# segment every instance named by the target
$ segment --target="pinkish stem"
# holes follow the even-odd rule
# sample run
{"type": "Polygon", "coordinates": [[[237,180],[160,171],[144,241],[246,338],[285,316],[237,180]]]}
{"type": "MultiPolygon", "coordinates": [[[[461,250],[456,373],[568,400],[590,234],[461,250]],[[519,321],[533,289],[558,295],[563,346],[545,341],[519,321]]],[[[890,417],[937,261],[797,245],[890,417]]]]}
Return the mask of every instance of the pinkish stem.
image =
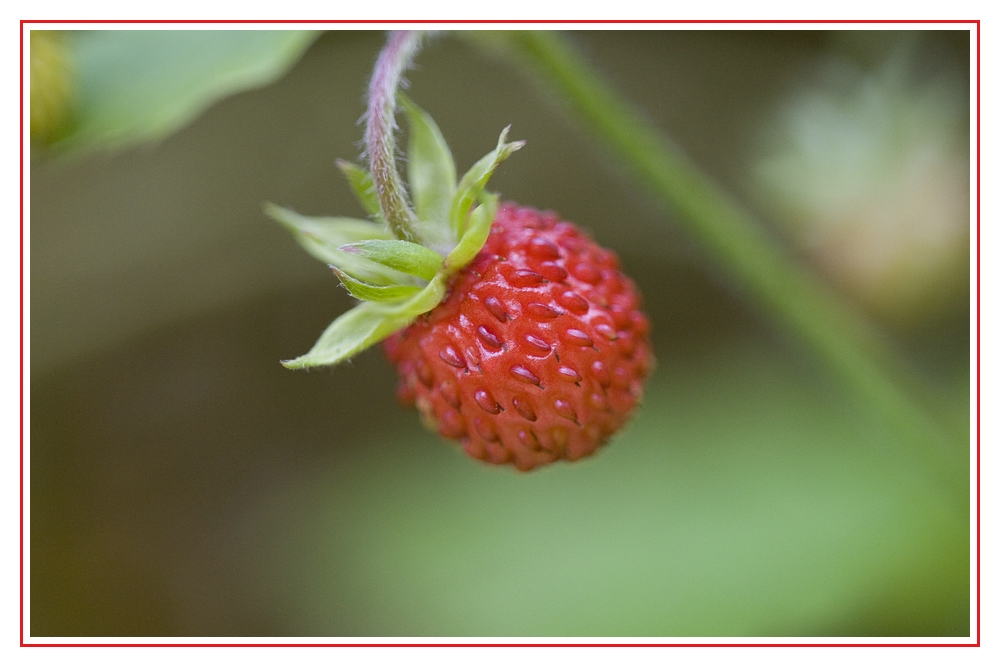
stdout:
{"type": "Polygon", "coordinates": [[[378,197],[382,215],[397,238],[417,243],[421,241],[417,232],[418,222],[407,200],[407,194],[396,165],[394,133],[395,129],[396,92],[402,76],[419,50],[422,37],[422,31],[393,31],[377,60],[370,84],[365,140],[372,177],[378,197]]]}

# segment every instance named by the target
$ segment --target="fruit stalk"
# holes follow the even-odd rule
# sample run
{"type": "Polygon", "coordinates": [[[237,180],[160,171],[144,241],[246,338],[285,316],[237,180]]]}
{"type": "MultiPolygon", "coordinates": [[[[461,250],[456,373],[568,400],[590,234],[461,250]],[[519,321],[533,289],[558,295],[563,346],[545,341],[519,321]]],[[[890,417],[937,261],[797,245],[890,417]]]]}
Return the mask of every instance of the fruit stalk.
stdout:
{"type": "Polygon", "coordinates": [[[415,216],[407,201],[406,192],[395,163],[395,130],[396,94],[402,75],[409,67],[421,47],[422,31],[396,31],[391,34],[377,61],[370,84],[365,141],[372,177],[378,198],[382,216],[398,239],[418,243],[422,241],[415,216]]]}
{"type": "Polygon", "coordinates": [[[501,132],[495,148],[480,159],[459,180],[451,153],[434,119],[396,89],[420,44],[421,34],[413,32],[392,33],[377,63],[371,86],[367,149],[375,174],[345,160],[337,163],[370,220],[336,216],[310,217],[273,204],[266,206],[267,213],[291,231],[305,250],[331,267],[345,289],[361,302],[332,322],[307,354],[282,362],[287,368],[306,368],[340,363],[390,336],[432,310],[445,298],[450,280],[476,257],[488,238],[498,203],[497,196],[484,190],[496,167],[524,145],[523,141],[506,142],[507,128],[501,132]],[[394,138],[396,101],[403,107],[409,128],[407,148],[409,187],[404,186],[395,165],[394,138]]]}

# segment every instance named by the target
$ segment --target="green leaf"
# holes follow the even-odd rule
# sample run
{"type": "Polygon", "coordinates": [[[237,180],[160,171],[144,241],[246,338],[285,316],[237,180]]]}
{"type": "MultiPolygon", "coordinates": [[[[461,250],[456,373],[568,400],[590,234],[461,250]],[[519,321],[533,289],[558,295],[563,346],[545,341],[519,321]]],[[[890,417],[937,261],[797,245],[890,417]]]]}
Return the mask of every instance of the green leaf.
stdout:
{"type": "Polygon", "coordinates": [[[443,299],[446,292],[444,276],[439,274],[425,287],[408,301],[390,305],[372,302],[363,303],[337,318],[324,332],[309,352],[293,360],[281,362],[286,368],[297,369],[336,364],[349,358],[386,338],[406,326],[419,315],[432,309],[443,299]]]}
{"type": "Polygon", "coordinates": [[[402,93],[398,93],[397,97],[407,115],[409,127],[408,162],[407,167],[410,190],[418,218],[423,222],[445,230],[449,229],[449,216],[456,179],[456,170],[450,150],[438,127],[431,117],[402,93]]]}
{"type": "Polygon", "coordinates": [[[473,210],[469,220],[469,224],[459,243],[445,260],[445,265],[449,271],[461,268],[468,264],[479,252],[485,244],[498,208],[498,196],[491,193],[482,193],[480,197],[482,203],[473,210]]]}
{"type": "Polygon", "coordinates": [[[510,128],[509,126],[501,132],[496,148],[478,161],[462,178],[458,185],[454,196],[450,213],[452,227],[461,237],[469,210],[482,192],[496,167],[514,152],[525,145],[524,141],[503,143],[510,128]]]}
{"type": "Polygon", "coordinates": [[[336,164],[347,179],[352,190],[359,202],[367,213],[378,218],[381,217],[379,201],[370,172],[355,164],[344,160],[337,160],[336,164]]]}
{"type": "Polygon", "coordinates": [[[411,297],[421,291],[421,287],[410,285],[375,285],[357,280],[336,267],[331,267],[349,293],[358,300],[383,302],[398,301],[411,297]]]}
{"type": "Polygon", "coordinates": [[[370,260],[397,270],[429,280],[435,275],[442,265],[443,259],[438,253],[421,245],[399,240],[370,240],[344,245],[340,249],[346,252],[358,255],[370,260]]]}
{"type": "Polygon", "coordinates": [[[102,148],[118,149],[141,142],[160,140],[183,127],[214,103],[237,92],[264,86],[278,79],[293,66],[318,35],[320,31],[138,30],[67,31],[67,48],[72,68],[77,75],[73,83],[77,93],[75,119],[68,134],[55,147],[68,151],[102,148]]]}
{"type": "Polygon", "coordinates": [[[406,274],[369,260],[359,255],[340,250],[340,246],[363,240],[376,239],[391,239],[392,235],[383,225],[363,220],[339,217],[309,217],[269,203],[265,208],[266,213],[291,231],[301,246],[314,257],[327,264],[333,265],[359,279],[376,284],[412,284],[412,278],[406,274]]]}

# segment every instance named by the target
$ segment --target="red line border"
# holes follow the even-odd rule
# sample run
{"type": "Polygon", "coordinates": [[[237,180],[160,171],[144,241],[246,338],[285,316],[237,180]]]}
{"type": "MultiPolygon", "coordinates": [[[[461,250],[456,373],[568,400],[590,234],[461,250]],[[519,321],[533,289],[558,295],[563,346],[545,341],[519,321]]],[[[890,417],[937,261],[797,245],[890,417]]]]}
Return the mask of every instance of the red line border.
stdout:
{"type": "Polygon", "coordinates": [[[515,25],[546,24],[608,24],[612,25],[633,24],[663,25],[668,24],[976,24],[978,29],[980,20],[945,19],[941,20],[921,19],[892,20],[886,19],[860,20],[840,20],[748,19],[744,20],[712,19],[701,20],[695,19],[655,20],[642,19],[590,20],[561,20],[493,19],[473,20],[451,19],[434,20],[342,19],[333,20],[311,19],[298,20],[292,19],[278,19],[274,20],[258,19],[229,20],[215,19],[193,20],[153,19],[111,19],[107,20],[83,19],[58,20],[53,19],[22,20],[21,24],[195,24],[344,24],[348,25],[365,24],[377,25],[392,24],[398,25],[407,24],[511,24],[515,25]]]}
{"type": "Polygon", "coordinates": [[[20,413],[19,436],[20,443],[19,454],[19,543],[20,547],[19,560],[19,580],[20,584],[19,603],[19,635],[21,646],[25,646],[24,641],[24,479],[24,163],[24,22],[22,22],[19,36],[20,48],[20,70],[19,74],[20,86],[19,132],[20,158],[19,211],[20,224],[19,233],[19,320],[20,332],[19,351],[20,413]]]}
{"type": "Polygon", "coordinates": [[[19,525],[20,555],[19,638],[21,648],[191,648],[283,647],[292,648],[449,648],[453,647],[482,648],[781,648],[789,647],[816,648],[864,647],[869,648],[979,648],[981,644],[981,457],[981,247],[981,21],[954,19],[859,20],[725,19],[627,20],[503,20],[394,20],[378,19],[323,20],[261,19],[233,20],[114,19],[30,20],[20,20],[20,137],[20,252],[19,290],[20,344],[20,520],[19,525]],[[24,35],[27,24],[329,24],[346,25],[369,24],[539,24],[671,25],[709,24],[960,24],[975,25],[976,37],[976,392],[976,643],[26,643],[24,631],[24,311],[24,35]]]}
{"type": "Polygon", "coordinates": [[[734,643],[725,644],[707,643],[428,643],[219,643],[123,643],[27,644],[21,643],[22,648],[86,648],[90,647],[105,648],[135,647],[152,648],[248,648],[257,647],[280,648],[490,648],[793,648],[837,648],[841,647],[856,648],[978,648],[979,644],[965,644],[937,643],[933,644],[877,643],[734,643]]]}
{"type": "Polygon", "coordinates": [[[981,504],[981,464],[980,460],[981,444],[981,354],[980,350],[981,340],[981,313],[980,309],[981,291],[981,246],[980,227],[981,205],[981,42],[980,23],[976,20],[976,236],[977,240],[976,253],[976,425],[976,597],[977,622],[976,647],[981,643],[981,576],[980,572],[981,562],[981,504]]]}

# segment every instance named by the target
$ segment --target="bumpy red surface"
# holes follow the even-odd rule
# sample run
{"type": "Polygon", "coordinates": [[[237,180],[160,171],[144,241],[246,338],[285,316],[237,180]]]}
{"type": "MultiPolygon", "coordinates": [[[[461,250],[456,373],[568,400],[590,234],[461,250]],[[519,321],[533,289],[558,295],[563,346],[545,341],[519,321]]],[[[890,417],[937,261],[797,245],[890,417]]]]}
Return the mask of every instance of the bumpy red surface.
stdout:
{"type": "Polygon", "coordinates": [[[640,310],[640,296],[632,281],[620,272],[617,255],[593,242],[571,223],[559,220],[555,214],[507,203],[499,209],[487,242],[473,262],[456,275],[447,298],[435,309],[386,341],[385,350],[399,371],[398,397],[405,403],[416,404],[426,424],[445,437],[460,440],[468,455],[495,464],[512,463],[523,471],[564,458],[572,461],[591,454],[625,423],[641,396],[642,384],[653,363],[647,318],[640,310]]]}

